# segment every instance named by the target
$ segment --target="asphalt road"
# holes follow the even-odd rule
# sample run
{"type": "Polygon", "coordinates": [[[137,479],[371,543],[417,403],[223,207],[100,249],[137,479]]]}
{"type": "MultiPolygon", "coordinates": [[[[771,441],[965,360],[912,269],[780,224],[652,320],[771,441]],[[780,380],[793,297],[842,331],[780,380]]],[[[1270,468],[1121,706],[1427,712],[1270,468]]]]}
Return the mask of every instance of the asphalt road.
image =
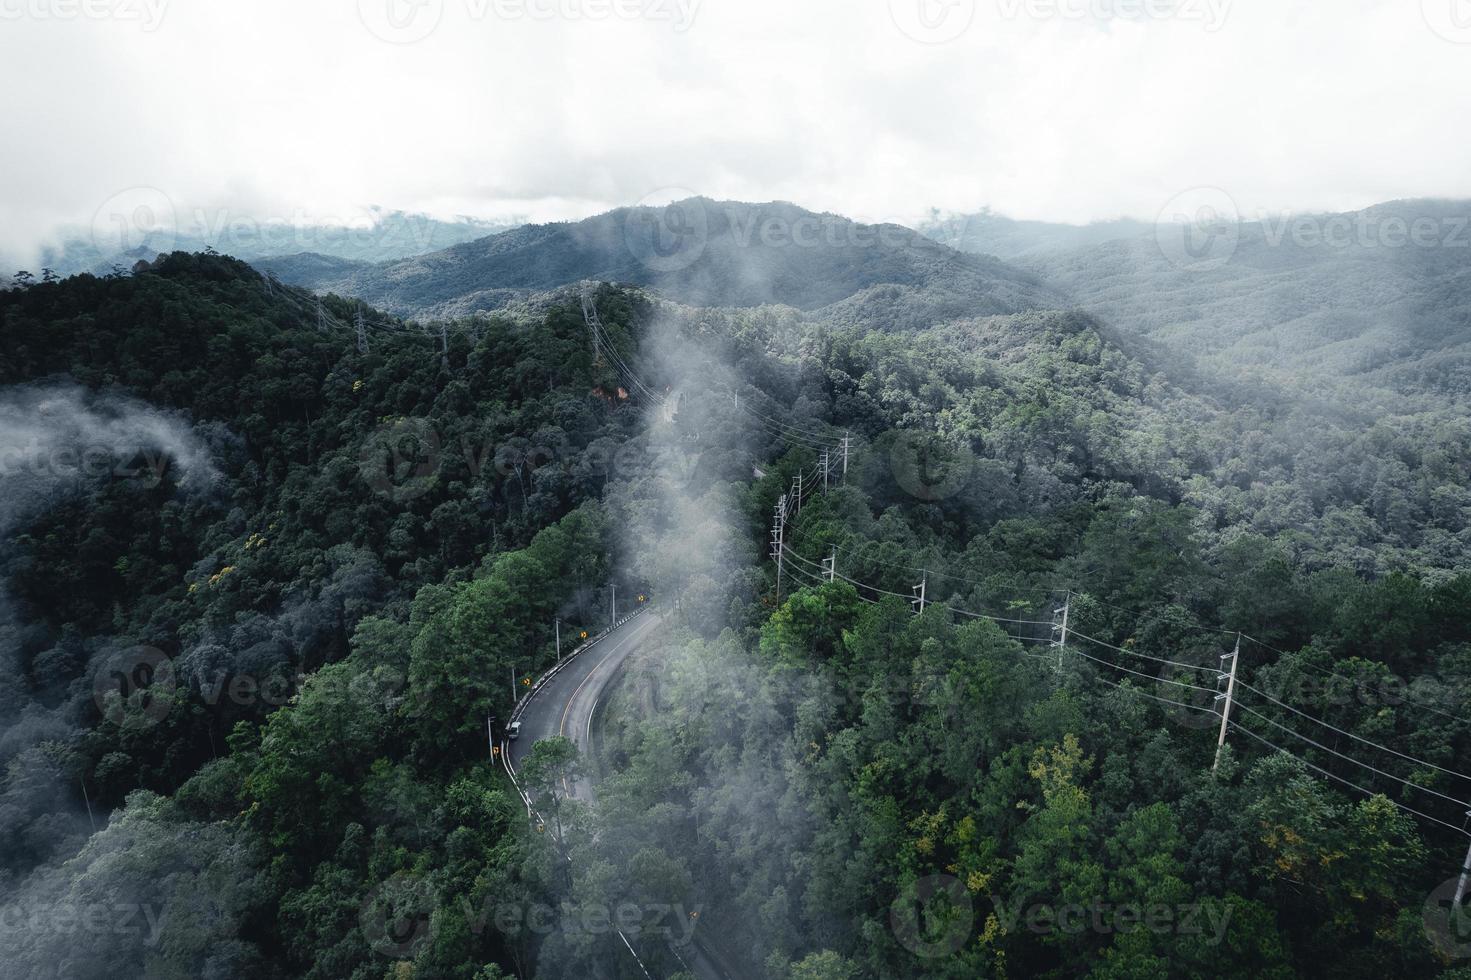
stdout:
{"type": "MultiPolygon", "coordinates": [[[[510,744],[509,753],[512,767],[519,770],[536,741],[561,735],[572,739],[585,759],[588,755],[591,723],[598,704],[626,661],[659,626],[660,617],[647,613],[633,619],[573,661],[539,689],[519,716],[521,731],[519,738],[510,744]]],[[[740,976],[696,935],[693,943],[674,952],[695,975],[703,980],[732,980],[740,976]]],[[[592,787],[584,778],[570,788],[573,797],[583,800],[592,799],[592,787]]]]}
{"type": "MultiPolygon", "coordinates": [[[[518,739],[510,744],[510,762],[518,771],[536,741],[561,735],[572,739],[585,759],[588,755],[590,723],[597,704],[625,661],[657,627],[660,621],[655,614],[646,613],[633,619],[573,661],[537,691],[520,715],[521,733],[518,739]]],[[[572,789],[572,796],[584,800],[591,800],[591,789],[585,780],[580,780],[572,789]]]]}

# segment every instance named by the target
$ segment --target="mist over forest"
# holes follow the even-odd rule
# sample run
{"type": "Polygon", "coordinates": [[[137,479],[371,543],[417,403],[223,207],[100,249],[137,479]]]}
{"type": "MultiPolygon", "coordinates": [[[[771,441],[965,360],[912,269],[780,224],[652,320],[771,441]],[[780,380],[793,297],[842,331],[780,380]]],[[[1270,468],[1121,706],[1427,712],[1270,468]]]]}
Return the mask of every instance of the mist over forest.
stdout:
{"type": "Polygon", "coordinates": [[[0,72],[7,98],[0,201],[0,980],[1371,980],[1471,980],[1471,141],[1471,0],[884,0],[855,4],[730,0],[89,0],[0,3],[0,72]]]}
{"type": "MultiPolygon", "coordinates": [[[[1155,326],[1198,319],[1207,284],[1183,294],[1134,285],[1171,272],[1143,261],[1103,293],[1083,290],[1129,240],[1028,257],[1026,268],[783,205],[734,205],[683,201],[703,236],[640,286],[596,274],[639,264],[640,229],[673,214],[632,209],[513,243],[496,236],[428,259],[412,281],[383,266],[403,309],[437,309],[458,281],[438,274],[497,254],[507,301],[448,320],[408,319],[332,292],[319,295],[223,255],[176,252],[126,273],[18,282],[5,292],[5,644],[10,672],[3,737],[4,914],[33,924],[7,934],[6,957],[28,976],[567,976],[649,970],[778,977],[1140,972],[1199,975],[1455,971],[1442,924],[1422,908],[1454,856],[1471,639],[1466,630],[1469,430],[1453,383],[1455,349],[1405,319],[1395,361],[1374,345],[1396,325],[1338,335],[1373,359],[1374,396],[1341,356],[1304,359],[1287,382],[1217,352],[1249,341],[1155,326]],[[484,740],[568,639],[601,631],[618,600],[651,600],[658,627],[608,683],[591,743],[538,742],[512,785],[484,740]],[[1215,766],[1220,662],[1236,648],[1251,698],[1215,766]],[[1037,924],[1038,910],[1087,910],[1083,930],[1037,924]],[[71,909],[106,920],[78,949],[71,909]],[[770,522],[784,497],[780,592],[770,522]],[[608,253],[557,253],[568,239],[607,241],[608,253]],[[602,909],[630,915],[630,929],[596,928],[602,909]],[[559,783],[573,775],[598,787],[590,801],[559,783]],[[1170,928],[1127,928],[1133,908],[1170,928]],[[837,230],[794,245],[800,227],[837,230]]],[[[1394,308],[1456,317],[1442,256],[1276,256],[1246,235],[1247,267],[1216,273],[1219,319],[1266,259],[1318,275],[1377,275],[1424,286],[1394,308]]]]}

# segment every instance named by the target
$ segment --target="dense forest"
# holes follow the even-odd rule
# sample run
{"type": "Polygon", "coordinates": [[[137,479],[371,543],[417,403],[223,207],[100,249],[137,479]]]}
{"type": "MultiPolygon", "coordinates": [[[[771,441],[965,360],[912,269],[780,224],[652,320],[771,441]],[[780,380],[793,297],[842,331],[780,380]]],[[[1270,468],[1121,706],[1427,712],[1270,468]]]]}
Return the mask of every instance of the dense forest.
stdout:
{"type": "MultiPolygon", "coordinates": [[[[984,316],[933,315],[928,251],[908,284],[878,270],[813,303],[708,310],[625,286],[588,286],[608,335],[590,338],[575,285],[490,315],[432,324],[401,320],[332,294],[319,301],[222,255],[175,253],[133,274],[21,283],[0,295],[0,400],[7,503],[0,507],[0,649],[13,680],[0,695],[0,892],[3,959],[23,976],[465,978],[642,975],[610,929],[587,927],[599,908],[674,909],[752,977],[803,980],[873,977],[1470,975],[1465,947],[1435,896],[1462,861],[1471,735],[1468,533],[1471,426],[1447,401],[1349,408],[1192,366],[1085,313],[1041,310],[1052,294],[1026,279],[984,316]],[[486,745],[485,728],[555,656],[554,622],[601,629],[612,587],[650,594],[664,627],[619,683],[597,752],[582,760],[545,741],[523,777],[559,818],[555,834],[534,825],[486,745]],[[773,508],[826,448],[831,477],[788,522],[780,566],[767,555],[773,508]],[[1234,649],[1247,713],[1216,760],[1216,679],[1234,649]],[[600,774],[596,806],[561,798],[560,777],[580,768],[600,774]],[[849,436],[847,473],[831,472],[832,446],[849,436]]],[[[633,943],[663,977],[683,968],[652,929],[633,943]]],[[[960,267],[972,291],[1006,270],[979,261],[960,267]]]]}

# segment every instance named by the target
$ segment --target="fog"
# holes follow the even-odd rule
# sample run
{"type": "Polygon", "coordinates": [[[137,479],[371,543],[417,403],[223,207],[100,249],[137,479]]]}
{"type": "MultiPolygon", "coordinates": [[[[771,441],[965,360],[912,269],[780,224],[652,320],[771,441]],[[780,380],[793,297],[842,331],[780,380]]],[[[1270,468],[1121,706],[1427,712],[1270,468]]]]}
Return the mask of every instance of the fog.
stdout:
{"type": "Polygon", "coordinates": [[[92,394],[73,382],[0,390],[0,486],[0,534],[10,534],[20,520],[64,496],[81,491],[100,479],[123,478],[138,481],[141,486],[154,487],[168,477],[184,488],[199,489],[219,478],[207,448],[182,419],[120,394],[92,394]]]}
{"type": "Polygon", "coordinates": [[[15,189],[0,216],[0,268],[28,266],[62,223],[107,230],[150,216],[206,214],[266,222],[340,218],[371,204],[436,214],[554,221],[697,194],[747,200],[783,199],[868,220],[918,221],[930,208],[1075,222],[1126,216],[1152,222],[1175,194],[1205,184],[1225,188],[1244,210],[1346,209],[1406,196],[1471,196],[1471,136],[1447,123],[1471,111],[1466,37],[1443,4],[1376,0],[1181,0],[1175,3],[1005,0],[934,5],[927,30],[918,1],[789,4],[768,0],[641,0],[611,8],[549,1],[385,0],[306,5],[277,0],[230,6],[195,0],[105,0],[84,17],[64,4],[29,0],[2,8],[0,79],[11,96],[0,168],[15,189]],[[1295,166],[1279,165],[1289,145],[1295,166]]]}

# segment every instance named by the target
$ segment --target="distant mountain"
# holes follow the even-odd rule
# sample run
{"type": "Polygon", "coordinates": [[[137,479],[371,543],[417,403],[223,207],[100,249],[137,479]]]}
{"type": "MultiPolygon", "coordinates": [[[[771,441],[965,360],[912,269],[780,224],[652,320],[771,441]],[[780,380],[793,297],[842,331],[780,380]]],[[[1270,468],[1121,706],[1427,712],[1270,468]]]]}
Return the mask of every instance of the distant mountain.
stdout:
{"type": "Polygon", "coordinates": [[[695,198],[660,208],[623,208],[577,222],[526,226],[436,252],[390,263],[346,264],[302,256],[256,263],[285,280],[317,290],[355,296],[402,315],[457,316],[500,307],[518,297],[591,278],[649,287],[680,302],[703,306],[740,307],[780,304],[811,311],[843,303],[842,317],[876,326],[918,326],[963,316],[1006,313],[1057,305],[1057,297],[1035,277],[991,257],[964,254],[899,225],[864,225],[833,214],[818,214],[787,203],[750,204],[695,198]]]}
{"type": "Polygon", "coordinates": [[[62,245],[43,248],[37,265],[65,276],[81,272],[104,274],[116,266],[129,267],[140,259],[149,260],[164,252],[212,250],[249,261],[305,254],[353,262],[385,262],[434,251],[514,227],[513,223],[484,221],[467,217],[445,220],[403,211],[372,208],[365,210],[362,221],[354,224],[291,224],[257,219],[249,215],[196,213],[193,218],[180,221],[181,228],[132,234],[137,243],[125,248],[110,247],[108,240],[97,241],[86,229],[65,230],[62,245]]]}
{"type": "Polygon", "coordinates": [[[932,239],[965,252],[994,255],[1005,260],[1010,260],[1084,248],[1119,239],[1136,238],[1152,231],[1151,225],[1129,219],[1124,219],[1080,225],[1013,219],[987,210],[975,214],[946,216],[937,211],[932,212],[930,218],[919,225],[919,230],[932,239]]]}
{"type": "Polygon", "coordinates": [[[1128,330],[1196,355],[1205,363],[1234,374],[1310,389],[1326,381],[1352,395],[1372,388],[1463,397],[1471,384],[1471,201],[1420,200],[1388,203],[1358,212],[1273,218],[1217,228],[1216,252],[1183,261],[1168,238],[1163,245],[1155,234],[1064,252],[1036,255],[1019,263],[1061,290],[1076,305],[1128,330]]]}

